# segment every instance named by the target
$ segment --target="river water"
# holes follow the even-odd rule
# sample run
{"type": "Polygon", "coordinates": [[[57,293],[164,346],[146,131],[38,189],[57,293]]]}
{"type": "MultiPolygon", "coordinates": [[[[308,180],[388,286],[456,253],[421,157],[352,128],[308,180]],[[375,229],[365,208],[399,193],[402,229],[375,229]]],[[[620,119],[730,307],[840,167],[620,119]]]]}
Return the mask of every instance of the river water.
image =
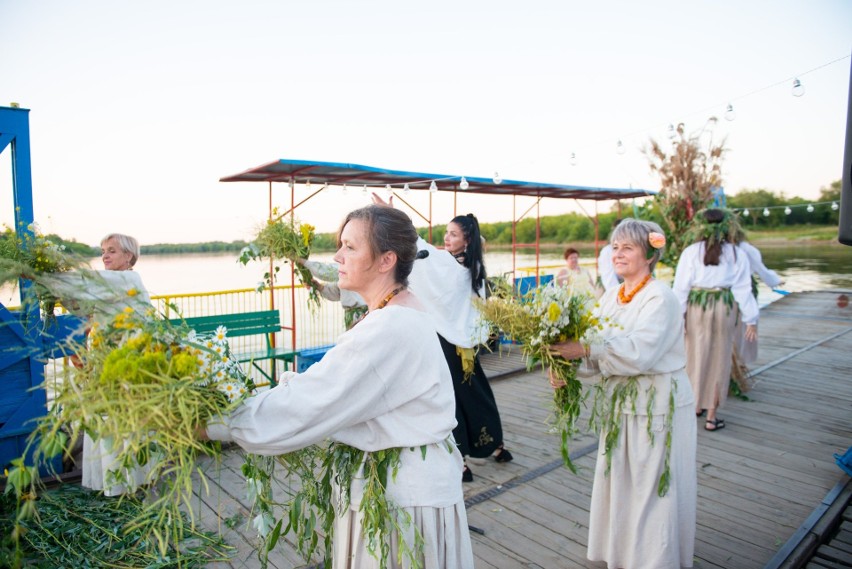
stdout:
{"type": "MultiPolygon", "coordinates": [[[[263,278],[266,267],[258,261],[245,266],[237,262],[237,253],[219,253],[213,254],[149,255],[141,257],[136,267],[151,295],[209,292],[234,289],[255,288],[263,278]]],[[[766,266],[778,272],[785,282],[778,289],[791,292],[835,289],[847,291],[852,290],[852,248],[838,244],[826,245],[806,245],[764,246],[761,249],[766,266]]],[[[513,263],[511,251],[495,251],[486,254],[486,265],[489,275],[497,275],[512,271],[513,263]]],[[[541,253],[538,264],[543,267],[556,267],[562,264],[561,250],[548,250],[541,253]]],[[[535,254],[517,253],[514,264],[520,277],[525,273],[519,269],[536,267],[535,254]]],[[[758,300],[762,306],[782,297],[783,293],[773,291],[761,283],[758,300]]],[[[594,251],[581,251],[581,263],[595,275],[594,251]]],[[[17,294],[6,288],[0,291],[0,302],[7,306],[17,304],[17,294]]],[[[311,257],[316,260],[331,260],[332,253],[321,253],[311,257]]],[[[663,268],[658,277],[665,280],[670,278],[671,272],[663,268]]],[[[103,268],[100,259],[96,258],[91,261],[92,268],[103,268]]]]}

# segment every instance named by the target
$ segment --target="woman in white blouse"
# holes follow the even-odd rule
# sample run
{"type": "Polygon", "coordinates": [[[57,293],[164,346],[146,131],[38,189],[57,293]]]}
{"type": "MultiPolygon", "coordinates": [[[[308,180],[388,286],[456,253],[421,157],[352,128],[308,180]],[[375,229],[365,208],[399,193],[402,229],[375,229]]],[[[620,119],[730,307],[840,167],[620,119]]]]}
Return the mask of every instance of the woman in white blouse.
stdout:
{"type": "Polygon", "coordinates": [[[616,394],[635,384],[635,398],[620,407],[610,408],[611,422],[607,421],[601,433],[590,508],[588,558],[593,561],[605,561],[610,569],[672,569],[692,567],[696,518],[696,424],[692,414],[694,399],[687,375],[683,336],[683,321],[679,305],[669,286],[654,279],[652,272],[662,253],[663,230],[655,223],[626,218],[611,234],[614,270],[624,282],[603,294],[595,314],[608,322],[599,338],[553,345],[554,350],[565,359],[589,358],[599,368],[607,402],[616,394]],[[610,443],[606,424],[617,426],[617,441],[610,443]],[[664,473],[668,475],[668,487],[661,489],[664,473]]]}
{"type": "MultiPolygon", "coordinates": [[[[411,275],[411,287],[432,317],[438,332],[445,362],[451,372],[455,394],[455,414],[458,425],[454,431],[454,437],[464,457],[486,458],[492,456],[497,463],[506,463],[514,459],[512,455],[504,446],[501,418],[494,395],[479,360],[478,348],[488,342],[490,330],[473,303],[474,298],[485,298],[485,272],[481,236],[477,219],[471,214],[456,217],[447,224],[443,252],[422,239],[418,239],[418,248],[425,257],[416,263],[411,275]]],[[[462,470],[462,481],[471,482],[474,476],[466,462],[462,470]]],[[[374,200],[382,201],[375,195],[374,200]]]]}
{"type": "MultiPolygon", "coordinates": [[[[426,569],[474,567],[461,483],[458,476],[463,459],[453,443],[452,430],[455,425],[452,380],[443,359],[435,326],[406,285],[417,255],[417,233],[406,214],[387,207],[370,206],[349,213],[338,236],[339,248],[333,259],[339,264],[339,287],[359,293],[370,309],[365,317],[338,338],[338,343],[317,363],[301,374],[283,372],[276,387],[254,396],[220,422],[210,422],[201,436],[216,440],[235,441],[247,451],[265,455],[283,454],[329,439],[367,452],[401,448],[400,466],[395,476],[388,476],[387,496],[392,503],[406,512],[425,541],[421,561],[426,569]]],[[[351,502],[346,512],[338,512],[333,535],[333,567],[378,567],[378,562],[368,551],[358,509],[363,491],[363,478],[353,477],[350,489],[351,502]]],[[[395,540],[389,558],[397,560],[395,540]]]]}
{"type": "Polygon", "coordinates": [[[696,398],[696,414],[700,416],[706,411],[705,430],[714,431],[725,428],[725,421],[716,417],[717,409],[725,403],[729,388],[738,318],[746,325],[745,340],[755,342],[758,317],[758,306],[751,290],[751,270],[747,256],[732,242],[736,233],[734,213],[719,209],[708,209],[697,213],[693,223],[699,224],[700,240],[684,249],[677,265],[673,287],[685,318],[686,334],[687,370],[696,398]]]}
{"type": "MultiPolygon", "coordinates": [[[[113,232],[101,240],[101,256],[105,271],[83,270],[42,276],[39,281],[56,295],[71,312],[84,317],[91,317],[96,325],[105,326],[126,309],[131,309],[142,316],[151,310],[150,298],[140,276],[133,269],[140,255],[140,246],[134,237],[113,232]]],[[[150,483],[150,467],[146,465],[136,465],[129,467],[117,463],[114,449],[115,441],[108,439],[94,439],[86,432],[83,439],[82,470],[82,487],[101,491],[108,497],[134,492],[140,485],[150,483]]],[[[84,353],[72,359],[77,366],[77,357],[86,358],[84,353]]]]}

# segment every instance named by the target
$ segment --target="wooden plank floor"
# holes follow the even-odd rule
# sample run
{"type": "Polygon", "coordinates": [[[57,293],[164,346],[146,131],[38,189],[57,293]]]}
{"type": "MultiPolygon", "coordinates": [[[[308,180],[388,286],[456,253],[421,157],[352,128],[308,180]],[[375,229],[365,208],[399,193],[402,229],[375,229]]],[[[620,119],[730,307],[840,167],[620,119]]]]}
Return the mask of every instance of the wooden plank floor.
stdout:
{"type": "MultiPolygon", "coordinates": [[[[695,568],[762,569],[781,550],[832,488],[851,481],[835,464],[832,455],[852,445],[852,306],[841,308],[836,305],[837,292],[794,293],[762,309],[759,329],[760,351],[758,362],[752,367],[759,379],[746,400],[731,398],[718,414],[726,420],[726,429],[716,432],[698,431],[698,505],[695,568]]],[[[499,378],[491,382],[502,414],[506,444],[516,458],[512,463],[498,464],[489,459],[470,459],[475,481],[464,485],[477,568],[604,568],[585,559],[591,490],[597,439],[587,434],[571,442],[579,472],[576,476],[560,466],[557,436],[548,432],[547,421],[551,390],[540,370],[526,372],[516,346],[483,357],[486,373],[499,378]]],[[[197,496],[197,511],[204,526],[221,532],[237,550],[232,562],[210,565],[216,567],[258,567],[237,451],[229,451],[221,466],[209,461],[203,465],[212,482],[210,494],[197,496]]],[[[270,556],[270,568],[308,567],[289,547],[278,547],[270,556]]]]}

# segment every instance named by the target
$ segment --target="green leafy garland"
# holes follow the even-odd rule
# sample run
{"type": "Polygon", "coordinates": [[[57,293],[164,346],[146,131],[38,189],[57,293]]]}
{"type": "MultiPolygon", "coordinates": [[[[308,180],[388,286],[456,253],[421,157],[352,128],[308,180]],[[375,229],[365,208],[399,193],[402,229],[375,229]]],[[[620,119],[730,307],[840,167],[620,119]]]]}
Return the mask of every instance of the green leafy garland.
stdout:
{"type": "MultiPolygon", "coordinates": [[[[257,515],[253,520],[263,541],[258,554],[263,568],[267,566],[269,552],[274,549],[282,535],[292,534],[297,552],[309,562],[321,543],[325,568],[331,567],[334,520],[351,506],[350,490],[353,479],[364,478],[364,492],[358,510],[369,553],[379,560],[381,568],[402,565],[405,560],[412,569],[422,568],[423,537],[415,527],[413,545],[404,539],[405,531],[413,525],[412,515],[395,505],[387,496],[388,477],[396,479],[403,449],[397,448],[368,452],[337,442],[330,442],[326,445],[316,445],[275,457],[247,454],[242,469],[247,482],[249,498],[257,515]],[[290,495],[286,502],[280,503],[273,498],[272,484],[276,466],[283,467],[283,478],[300,480],[299,489],[290,495]],[[391,562],[391,543],[395,534],[398,547],[397,558],[391,562]],[[274,513],[278,506],[288,513],[276,521],[274,513]]],[[[425,461],[427,446],[420,446],[420,451],[425,461]]],[[[447,441],[447,450],[452,453],[452,443],[447,441]]]]}
{"type": "MultiPolygon", "coordinates": [[[[624,382],[613,385],[609,393],[607,389],[607,380],[605,379],[595,385],[595,395],[589,423],[597,434],[603,433],[604,446],[603,450],[607,460],[606,475],[610,472],[613,451],[618,445],[625,408],[637,416],[637,401],[639,394],[639,382],[637,377],[630,377],[624,382]]],[[[670,487],[671,477],[670,465],[675,399],[677,384],[672,380],[664,428],[666,452],[663,471],[658,482],[657,495],[661,497],[666,495],[670,487]]],[[[653,410],[656,397],[656,387],[652,384],[647,391],[648,398],[645,411],[647,418],[646,431],[653,447],[656,442],[656,438],[652,430],[652,422],[653,410]]]]}

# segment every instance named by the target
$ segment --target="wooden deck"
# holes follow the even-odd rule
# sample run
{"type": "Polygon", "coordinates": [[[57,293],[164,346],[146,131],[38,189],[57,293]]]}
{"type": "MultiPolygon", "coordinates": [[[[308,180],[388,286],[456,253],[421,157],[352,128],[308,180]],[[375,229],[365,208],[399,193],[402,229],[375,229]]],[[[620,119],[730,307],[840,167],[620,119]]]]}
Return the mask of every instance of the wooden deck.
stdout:
{"type": "MultiPolygon", "coordinates": [[[[791,294],[761,311],[759,360],[753,369],[759,380],[746,401],[732,398],[718,414],[726,420],[726,429],[716,432],[698,431],[698,506],[695,567],[705,569],[739,569],[787,567],[825,522],[826,514],[849,500],[852,482],[835,464],[832,455],[852,445],[852,306],[837,307],[838,291],[791,294]]],[[[586,434],[571,444],[580,474],[574,475],[560,465],[557,437],[546,426],[551,389],[540,371],[526,372],[516,348],[484,357],[502,415],[506,444],[516,458],[512,463],[498,464],[488,458],[469,461],[476,480],[464,486],[477,568],[604,568],[585,559],[590,499],[597,438],[586,434]]],[[[210,495],[198,497],[200,518],[208,528],[220,530],[238,550],[231,562],[211,565],[218,567],[259,567],[253,548],[238,453],[233,450],[220,467],[211,463],[205,467],[213,483],[210,495]]],[[[280,547],[270,556],[270,568],[309,567],[289,548],[280,547]]]]}

